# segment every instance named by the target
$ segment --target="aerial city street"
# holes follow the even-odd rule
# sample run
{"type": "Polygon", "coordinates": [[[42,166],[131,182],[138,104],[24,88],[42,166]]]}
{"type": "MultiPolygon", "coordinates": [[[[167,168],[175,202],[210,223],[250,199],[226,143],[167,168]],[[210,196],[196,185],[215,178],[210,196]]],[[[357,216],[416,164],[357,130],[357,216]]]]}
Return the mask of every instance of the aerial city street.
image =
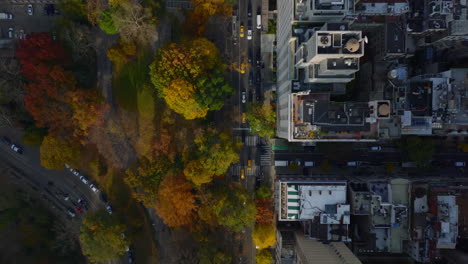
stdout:
{"type": "Polygon", "coordinates": [[[0,264],[71,264],[94,263],[119,264],[408,264],[413,263],[468,264],[468,3],[464,0],[6,0],[0,2],[0,253],[0,264]]]}

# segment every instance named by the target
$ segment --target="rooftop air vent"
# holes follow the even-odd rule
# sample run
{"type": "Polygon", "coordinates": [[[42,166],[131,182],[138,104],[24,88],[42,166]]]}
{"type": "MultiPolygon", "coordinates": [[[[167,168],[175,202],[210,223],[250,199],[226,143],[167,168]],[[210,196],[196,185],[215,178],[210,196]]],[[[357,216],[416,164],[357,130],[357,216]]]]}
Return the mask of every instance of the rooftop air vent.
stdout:
{"type": "Polygon", "coordinates": [[[323,47],[330,47],[331,45],[331,36],[329,35],[325,36],[320,36],[319,42],[320,40],[320,46],[323,47]]]}

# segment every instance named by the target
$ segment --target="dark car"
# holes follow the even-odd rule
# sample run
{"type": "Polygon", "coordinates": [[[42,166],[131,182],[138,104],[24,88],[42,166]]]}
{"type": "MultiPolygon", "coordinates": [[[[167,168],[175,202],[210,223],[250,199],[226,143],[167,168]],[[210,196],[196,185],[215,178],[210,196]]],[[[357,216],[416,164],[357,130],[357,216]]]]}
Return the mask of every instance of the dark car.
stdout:
{"type": "Polygon", "coordinates": [[[253,74],[254,73],[250,72],[249,77],[249,86],[253,86],[253,74]]]}
{"type": "Polygon", "coordinates": [[[251,17],[252,15],[252,5],[250,0],[248,3],[248,10],[247,11],[248,17],[251,17]]]}
{"type": "Polygon", "coordinates": [[[248,54],[248,63],[251,64],[252,64],[253,56],[252,51],[253,50],[249,49],[248,54]]]}
{"type": "Polygon", "coordinates": [[[2,142],[7,145],[10,146],[11,146],[12,142],[11,141],[8,137],[4,136],[2,138],[2,142]]]}
{"type": "Polygon", "coordinates": [[[256,76],[256,84],[260,84],[261,82],[261,76],[259,75],[261,75],[260,71],[257,71],[256,76]]]}
{"type": "Polygon", "coordinates": [[[10,148],[14,151],[20,154],[23,154],[23,150],[22,147],[13,143],[14,144],[11,144],[10,148]]]}

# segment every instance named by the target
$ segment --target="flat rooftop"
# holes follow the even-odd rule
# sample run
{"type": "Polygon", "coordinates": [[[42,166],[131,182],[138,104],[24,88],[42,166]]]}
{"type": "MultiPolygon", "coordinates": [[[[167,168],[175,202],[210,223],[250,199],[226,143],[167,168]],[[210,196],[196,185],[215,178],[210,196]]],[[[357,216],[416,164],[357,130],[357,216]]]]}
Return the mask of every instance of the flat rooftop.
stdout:
{"type": "Polygon", "coordinates": [[[386,24],[385,28],[386,32],[386,53],[393,54],[405,53],[405,49],[406,45],[405,46],[406,38],[405,40],[406,34],[406,30],[403,25],[399,23],[390,22],[386,24]]]}
{"type": "Polygon", "coordinates": [[[409,86],[409,88],[407,91],[407,110],[411,111],[413,116],[432,116],[432,81],[412,81],[409,86]]]}

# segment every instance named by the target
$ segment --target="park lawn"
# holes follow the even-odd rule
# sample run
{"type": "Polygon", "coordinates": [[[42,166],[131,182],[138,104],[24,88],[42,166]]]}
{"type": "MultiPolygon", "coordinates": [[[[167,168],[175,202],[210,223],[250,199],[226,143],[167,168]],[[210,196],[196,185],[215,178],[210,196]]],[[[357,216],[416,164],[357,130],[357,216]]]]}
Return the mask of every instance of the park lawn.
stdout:
{"type": "Polygon", "coordinates": [[[113,90],[116,102],[123,108],[130,111],[137,111],[137,95],[144,85],[149,84],[149,65],[153,56],[148,52],[143,51],[124,65],[118,72],[114,72],[113,90]]]}

